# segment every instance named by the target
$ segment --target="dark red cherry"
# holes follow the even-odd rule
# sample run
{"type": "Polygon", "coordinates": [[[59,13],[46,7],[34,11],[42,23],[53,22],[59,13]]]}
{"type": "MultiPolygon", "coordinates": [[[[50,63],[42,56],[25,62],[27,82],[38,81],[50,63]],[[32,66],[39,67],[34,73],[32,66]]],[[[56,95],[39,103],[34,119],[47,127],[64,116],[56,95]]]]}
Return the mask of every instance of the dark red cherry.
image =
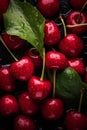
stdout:
{"type": "Polygon", "coordinates": [[[19,109],[17,101],[15,97],[11,95],[4,95],[0,100],[0,111],[1,115],[5,117],[13,115],[18,113],[19,109]]]}
{"type": "Polygon", "coordinates": [[[2,0],[4,1],[0,0],[0,15],[4,14],[6,11],[9,5],[9,1],[7,0],[2,0]]]}
{"type": "Polygon", "coordinates": [[[54,45],[59,42],[61,36],[60,31],[58,27],[55,22],[51,21],[47,21],[45,24],[44,30],[45,36],[44,37],[44,41],[46,45],[54,45]]]}
{"type": "Polygon", "coordinates": [[[39,106],[39,104],[37,103],[29,97],[29,93],[27,92],[22,92],[19,96],[18,100],[20,108],[23,113],[27,115],[33,115],[37,113],[39,106]]]}
{"type": "MultiPolygon", "coordinates": [[[[80,16],[80,11],[71,11],[68,15],[66,19],[66,24],[69,25],[83,24],[87,23],[87,14],[86,14],[82,12],[80,16]]],[[[80,26],[76,27],[68,27],[69,30],[73,33],[78,34],[82,34],[87,30],[87,26],[80,26]]]]}
{"type": "Polygon", "coordinates": [[[3,39],[5,43],[9,48],[9,49],[13,50],[17,50],[18,49],[22,46],[24,45],[25,41],[22,39],[16,36],[13,36],[6,33],[4,33],[3,38],[3,39]]]}
{"type": "Polygon", "coordinates": [[[64,108],[64,106],[62,100],[58,99],[57,99],[53,98],[55,99],[46,99],[43,103],[41,112],[43,117],[47,120],[57,120],[61,118],[63,114],[64,108]]]}
{"type": "Polygon", "coordinates": [[[36,126],[34,121],[29,117],[22,115],[18,115],[14,120],[14,130],[36,130],[36,126]]]}
{"type": "Polygon", "coordinates": [[[6,92],[10,92],[14,91],[16,86],[15,81],[10,72],[10,68],[8,67],[2,67],[4,68],[0,68],[0,89],[6,92]]]}
{"type": "Polygon", "coordinates": [[[56,15],[59,11],[60,5],[60,1],[58,0],[38,0],[37,7],[38,9],[42,14],[43,15],[46,17],[51,17],[56,15]]]}

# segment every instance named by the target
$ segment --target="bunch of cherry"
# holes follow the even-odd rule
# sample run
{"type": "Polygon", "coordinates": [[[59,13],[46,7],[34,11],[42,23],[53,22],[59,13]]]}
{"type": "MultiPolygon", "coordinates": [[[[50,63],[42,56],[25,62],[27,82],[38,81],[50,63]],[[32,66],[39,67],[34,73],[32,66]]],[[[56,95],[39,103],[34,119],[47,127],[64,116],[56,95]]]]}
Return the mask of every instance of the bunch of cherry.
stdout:
{"type": "MultiPolygon", "coordinates": [[[[3,44],[10,53],[15,60],[15,61],[9,65],[11,66],[7,66],[0,68],[0,122],[0,130],[28,130],[39,130],[37,129],[47,130],[43,128],[38,128],[37,123],[34,117],[39,117],[40,114],[42,120],[47,122],[52,121],[60,122],[62,119],[62,126],[60,127],[52,128],[52,130],[64,129],[69,130],[87,130],[87,116],[80,112],[81,106],[81,102],[84,90],[83,88],[81,91],[81,96],[80,103],[78,111],[76,110],[70,110],[66,111],[63,100],[58,97],[57,98],[55,94],[56,80],[56,72],[61,71],[68,67],[73,68],[82,78],[84,75],[84,82],[87,82],[87,74],[83,60],[79,56],[83,50],[84,46],[83,40],[79,37],[87,31],[87,15],[84,11],[85,6],[86,8],[87,0],[69,0],[69,3],[72,9],[68,14],[64,22],[63,17],[58,15],[61,7],[60,0],[37,0],[37,8],[41,13],[47,20],[44,27],[44,38],[43,59],[39,54],[35,47],[29,47],[22,58],[18,60],[13,54],[12,51],[15,51],[24,45],[25,41],[16,36],[9,35],[5,32],[0,37],[0,39],[3,44]],[[64,37],[61,36],[61,32],[57,24],[51,18],[56,16],[60,20],[64,29],[64,37]],[[53,74],[53,80],[54,81],[50,80],[49,69],[53,74]],[[68,31],[69,29],[69,33],[66,32],[66,27],[68,31]],[[3,125],[4,120],[6,126],[3,125]]],[[[3,18],[3,15],[7,9],[9,4],[8,0],[0,0],[0,22],[3,18]]],[[[40,120],[38,123],[39,124],[40,120]]]]}

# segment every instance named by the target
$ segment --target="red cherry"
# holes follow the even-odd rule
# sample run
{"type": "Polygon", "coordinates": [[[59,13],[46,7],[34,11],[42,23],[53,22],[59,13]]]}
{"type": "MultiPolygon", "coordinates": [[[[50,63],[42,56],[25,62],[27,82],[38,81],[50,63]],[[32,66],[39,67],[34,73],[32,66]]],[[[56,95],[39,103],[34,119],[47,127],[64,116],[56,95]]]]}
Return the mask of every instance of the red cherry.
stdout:
{"type": "Polygon", "coordinates": [[[9,5],[9,4],[8,0],[2,0],[4,1],[0,0],[0,15],[4,14],[6,11],[9,5]]]}
{"type": "Polygon", "coordinates": [[[9,116],[13,115],[17,113],[18,113],[18,108],[19,110],[17,101],[15,97],[11,95],[4,95],[0,100],[0,111],[1,115],[6,117],[9,116]]]}
{"type": "Polygon", "coordinates": [[[28,88],[30,98],[34,99],[35,100],[41,100],[45,98],[50,94],[52,87],[51,82],[47,80],[42,80],[38,77],[36,76],[32,76],[34,77],[31,77],[30,81],[29,79],[28,88]]]}
{"type": "Polygon", "coordinates": [[[69,0],[70,3],[73,8],[77,9],[81,9],[87,0],[76,0],[78,1],[74,0],[69,0]]]}
{"type": "Polygon", "coordinates": [[[80,58],[76,58],[74,59],[69,59],[68,63],[69,61],[69,66],[72,68],[76,71],[77,71],[78,74],[83,75],[85,71],[85,67],[83,62],[80,58]]]}
{"type": "Polygon", "coordinates": [[[68,67],[68,61],[65,55],[62,53],[55,51],[48,51],[46,54],[46,67],[50,69],[66,69],[64,68],[68,67]]]}
{"type": "MultiPolygon", "coordinates": [[[[71,11],[68,15],[66,19],[67,26],[68,25],[74,25],[79,24],[83,24],[87,23],[87,14],[86,14],[82,12],[80,16],[80,11],[71,11]]],[[[85,26],[79,26],[77,27],[70,27],[72,28],[68,27],[68,29],[72,32],[78,34],[83,34],[87,29],[87,27],[85,26]]]]}
{"type": "Polygon", "coordinates": [[[45,44],[48,45],[54,45],[59,42],[61,36],[59,35],[61,35],[60,32],[60,31],[57,26],[55,22],[51,21],[47,21],[45,24],[44,33],[45,33],[44,40],[45,44]]]}
{"type": "Polygon", "coordinates": [[[35,69],[39,70],[42,66],[42,59],[39,53],[36,49],[37,48],[29,48],[25,53],[25,55],[31,58],[34,64],[35,69]]]}
{"type": "Polygon", "coordinates": [[[43,117],[47,120],[56,120],[60,119],[63,114],[64,108],[64,106],[62,100],[58,99],[46,99],[43,104],[42,107],[42,108],[41,112],[43,117]]]}
{"type": "Polygon", "coordinates": [[[0,68],[0,89],[6,92],[10,92],[14,91],[16,86],[15,81],[10,72],[10,68],[8,67],[2,67],[4,68],[0,68]]]}
{"type": "Polygon", "coordinates": [[[67,130],[86,130],[86,122],[87,118],[86,115],[85,115],[73,110],[69,111],[68,111],[65,118],[65,125],[67,130]]]}
{"type": "Polygon", "coordinates": [[[11,73],[16,79],[24,81],[30,80],[28,79],[33,75],[34,71],[34,65],[31,59],[32,58],[26,57],[24,57],[18,61],[12,63],[10,69],[11,73]]]}
{"type": "Polygon", "coordinates": [[[14,130],[36,130],[35,122],[30,118],[23,115],[18,115],[14,120],[14,130]]]}
{"type": "Polygon", "coordinates": [[[73,58],[71,57],[76,57],[82,52],[83,48],[83,42],[77,35],[73,34],[67,34],[61,41],[59,44],[59,46],[58,46],[61,52],[65,54],[67,56],[73,58]]]}
{"type": "Polygon", "coordinates": [[[25,41],[22,39],[16,36],[13,36],[6,33],[4,33],[3,38],[3,39],[5,43],[9,48],[9,49],[13,50],[17,50],[18,49],[22,46],[24,45],[25,41]]]}
{"type": "Polygon", "coordinates": [[[24,114],[29,115],[33,115],[37,113],[38,109],[38,103],[37,103],[29,97],[29,96],[28,92],[22,92],[24,93],[20,94],[18,99],[20,108],[24,114]]]}
{"type": "Polygon", "coordinates": [[[46,17],[51,17],[55,15],[59,12],[60,5],[60,1],[58,0],[38,0],[37,7],[40,12],[46,17]]]}

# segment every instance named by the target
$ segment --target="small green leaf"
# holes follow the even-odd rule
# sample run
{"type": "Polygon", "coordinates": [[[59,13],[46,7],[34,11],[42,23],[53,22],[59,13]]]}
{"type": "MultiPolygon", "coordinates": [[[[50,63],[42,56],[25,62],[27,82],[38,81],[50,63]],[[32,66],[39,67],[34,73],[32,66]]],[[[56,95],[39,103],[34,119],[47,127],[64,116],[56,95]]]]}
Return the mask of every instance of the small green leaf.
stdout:
{"type": "Polygon", "coordinates": [[[33,45],[40,53],[42,56],[43,43],[44,45],[43,41],[44,35],[44,29],[45,19],[36,8],[29,3],[27,2],[21,2],[18,0],[10,0],[10,4],[8,9],[6,13],[4,15],[4,23],[6,32],[9,34],[18,36],[23,39],[27,41],[28,43],[33,45]]]}
{"type": "Polygon", "coordinates": [[[80,77],[76,71],[71,68],[66,68],[64,71],[57,75],[56,88],[56,95],[64,99],[66,103],[67,102],[68,104],[68,102],[72,103],[70,102],[75,102],[78,98],[79,100],[80,94],[80,92],[81,88],[85,88],[87,92],[87,84],[83,83],[80,77]]]}

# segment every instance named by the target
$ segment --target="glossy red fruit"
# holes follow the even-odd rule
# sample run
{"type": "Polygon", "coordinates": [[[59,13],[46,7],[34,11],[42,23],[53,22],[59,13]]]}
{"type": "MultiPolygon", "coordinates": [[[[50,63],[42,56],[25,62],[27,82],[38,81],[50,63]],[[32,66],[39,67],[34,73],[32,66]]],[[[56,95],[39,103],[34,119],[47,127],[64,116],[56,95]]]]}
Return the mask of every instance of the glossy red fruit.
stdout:
{"type": "Polygon", "coordinates": [[[50,69],[60,69],[58,70],[65,69],[67,66],[68,68],[68,60],[64,54],[56,51],[48,51],[46,54],[46,59],[45,57],[46,63],[46,67],[50,69]]]}
{"type": "Polygon", "coordinates": [[[46,45],[54,45],[59,42],[61,36],[60,31],[55,22],[51,21],[47,21],[45,24],[44,30],[45,36],[44,37],[44,41],[46,45]]]}
{"type": "Polygon", "coordinates": [[[78,1],[74,0],[69,0],[70,3],[73,8],[81,10],[81,9],[87,0],[76,0],[78,1]]]}
{"type": "Polygon", "coordinates": [[[0,0],[0,15],[1,15],[6,12],[7,9],[9,5],[9,1],[7,0],[2,0],[4,1],[0,0]]]}
{"type": "Polygon", "coordinates": [[[19,109],[17,101],[15,97],[11,95],[5,95],[1,98],[0,103],[0,111],[1,115],[5,117],[13,115],[17,113],[18,113],[19,109]]]}
{"type": "MultiPolygon", "coordinates": [[[[83,24],[87,23],[87,14],[86,14],[82,12],[80,17],[79,18],[80,12],[81,11],[71,11],[68,15],[66,19],[66,24],[69,25],[83,24]]],[[[83,34],[87,29],[87,27],[85,26],[79,26],[77,27],[70,27],[72,28],[68,27],[68,28],[70,31],[76,34],[83,34]]]]}
{"type": "Polygon", "coordinates": [[[13,36],[6,33],[4,33],[3,38],[3,39],[5,43],[9,48],[9,49],[13,50],[17,50],[18,49],[22,46],[24,45],[25,41],[22,39],[16,36],[13,36]]]}
{"type": "Polygon", "coordinates": [[[81,38],[74,34],[67,34],[61,41],[59,44],[59,46],[58,46],[61,52],[65,54],[66,56],[71,57],[71,58],[76,57],[82,52],[83,48],[83,41],[80,39],[81,38]]]}
{"type": "Polygon", "coordinates": [[[38,0],[37,7],[40,12],[46,17],[51,17],[56,15],[59,11],[60,5],[60,1],[58,0],[38,0]]]}
{"type": "Polygon", "coordinates": [[[58,99],[46,99],[43,104],[42,107],[42,108],[41,112],[43,117],[47,120],[57,120],[61,118],[63,114],[64,110],[64,106],[62,100],[58,99]]]}
{"type": "Polygon", "coordinates": [[[16,86],[15,81],[10,72],[10,68],[8,67],[2,67],[4,68],[0,68],[0,89],[6,92],[13,92],[14,91],[16,86]]]}
{"type": "Polygon", "coordinates": [[[29,97],[29,93],[28,92],[24,92],[20,94],[18,100],[20,108],[23,113],[27,115],[33,115],[37,113],[39,106],[40,105],[29,97]]]}
{"type": "Polygon", "coordinates": [[[34,64],[35,69],[39,70],[42,66],[42,59],[39,53],[36,48],[29,48],[25,53],[25,55],[31,58],[34,64]]]}
{"type": "Polygon", "coordinates": [[[23,57],[23,58],[17,61],[12,63],[10,69],[12,75],[17,79],[22,81],[26,81],[30,79],[29,78],[33,75],[34,71],[34,65],[31,59],[32,58],[27,57],[23,57]]]}
{"type": "Polygon", "coordinates": [[[36,130],[36,126],[34,121],[30,118],[23,115],[18,115],[14,120],[14,130],[36,130]]]}
{"type": "Polygon", "coordinates": [[[42,100],[46,98],[50,93],[52,88],[51,82],[47,80],[42,80],[38,77],[36,76],[32,76],[34,77],[31,77],[30,81],[29,79],[28,88],[30,98],[34,99],[35,100],[42,100]]]}
{"type": "Polygon", "coordinates": [[[72,111],[68,111],[65,118],[65,125],[67,130],[86,130],[86,123],[87,119],[86,115],[80,113],[76,111],[70,110],[72,111]]]}
{"type": "Polygon", "coordinates": [[[78,74],[83,75],[85,72],[85,67],[83,61],[79,58],[75,58],[73,59],[69,59],[68,62],[69,62],[69,66],[75,70],[75,72],[76,70],[78,74]]]}

